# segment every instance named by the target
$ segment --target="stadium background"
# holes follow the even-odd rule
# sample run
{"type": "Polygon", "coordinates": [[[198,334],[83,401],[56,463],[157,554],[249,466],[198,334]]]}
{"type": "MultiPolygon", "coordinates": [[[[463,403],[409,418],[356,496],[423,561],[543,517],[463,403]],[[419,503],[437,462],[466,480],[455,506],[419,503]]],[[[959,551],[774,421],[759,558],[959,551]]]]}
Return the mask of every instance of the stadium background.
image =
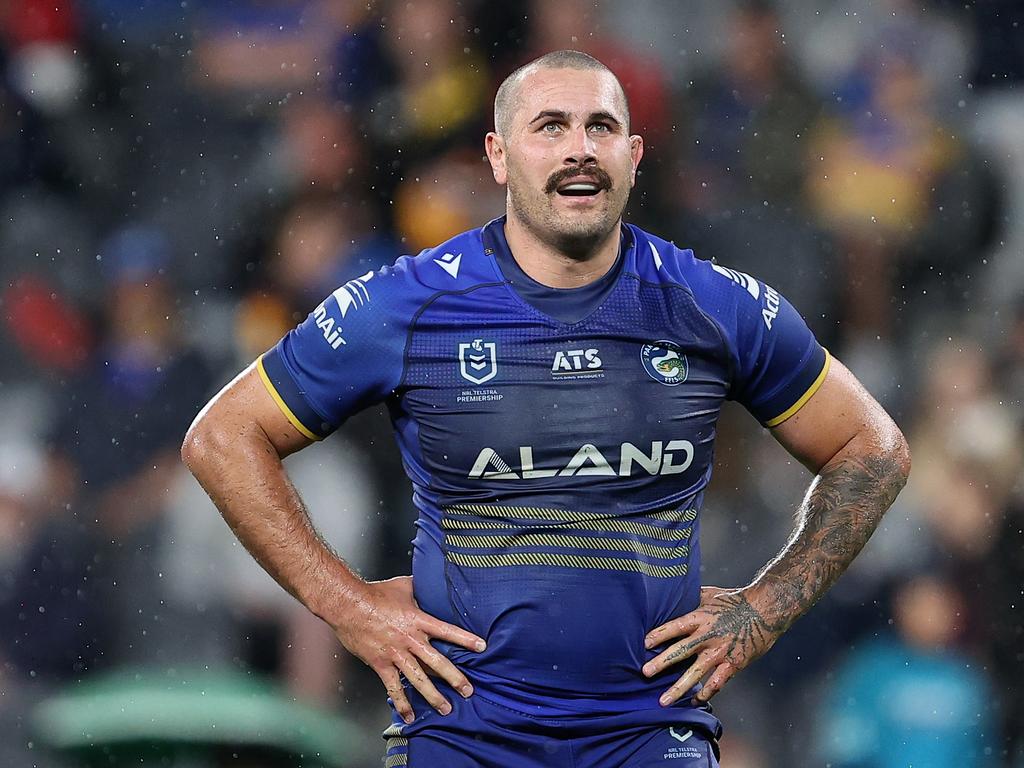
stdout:
{"type": "MultiPolygon", "coordinates": [[[[480,147],[495,87],[511,69],[542,51],[570,47],[591,52],[620,74],[647,149],[628,218],[709,258],[758,275],[790,297],[823,342],[853,369],[899,420],[915,452],[912,480],[849,575],[763,659],[715,699],[726,728],[724,768],[791,766],[1024,766],[1022,391],[1024,377],[1024,11],[1019,3],[876,0],[784,2],[456,2],[52,0],[0,2],[0,665],[0,764],[66,766],[79,756],[167,765],[257,765],[325,743],[336,763],[375,766],[384,714],[380,684],[248,560],[177,459],[180,440],[198,406],[342,281],[500,214],[503,202],[480,147]],[[353,727],[327,726],[326,742],[288,740],[317,729],[285,706],[294,699],[353,727]],[[279,731],[250,713],[259,701],[279,702],[279,731]],[[264,676],[280,687],[280,700],[245,686],[264,676]],[[209,711],[194,705],[218,686],[224,695],[209,711]],[[210,720],[238,733],[213,739],[210,720]]],[[[407,572],[413,514],[383,413],[354,418],[337,436],[287,462],[327,538],[369,578],[407,572]]],[[[807,476],[736,407],[723,415],[715,481],[703,516],[704,583],[740,586],[782,545],[807,476]]]]}

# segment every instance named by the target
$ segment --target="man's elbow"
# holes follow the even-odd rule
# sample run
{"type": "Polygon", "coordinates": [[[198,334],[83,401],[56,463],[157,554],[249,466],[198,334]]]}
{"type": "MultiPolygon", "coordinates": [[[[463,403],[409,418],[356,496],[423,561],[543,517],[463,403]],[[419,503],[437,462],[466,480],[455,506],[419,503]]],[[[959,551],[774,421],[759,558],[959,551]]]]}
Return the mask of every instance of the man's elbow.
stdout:
{"type": "Polygon", "coordinates": [[[180,451],[181,458],[183,462],[193,475],[197,475],[202,467],[209,462],[211,456],[218,451],[217,444],[222,441],[218,436],[220,432],[211,422],[209,414],[204,411],[199,414],[188,429],[183,440],[180,451]]]}
{"type": "Polygon", "coordinates": [[[882,452],[892,467],[893,478],[901,490],[905,486],[910,474],[912,462],[909,444],[899,427],[892,423],[888,434],[882,442],[882,452]]]}

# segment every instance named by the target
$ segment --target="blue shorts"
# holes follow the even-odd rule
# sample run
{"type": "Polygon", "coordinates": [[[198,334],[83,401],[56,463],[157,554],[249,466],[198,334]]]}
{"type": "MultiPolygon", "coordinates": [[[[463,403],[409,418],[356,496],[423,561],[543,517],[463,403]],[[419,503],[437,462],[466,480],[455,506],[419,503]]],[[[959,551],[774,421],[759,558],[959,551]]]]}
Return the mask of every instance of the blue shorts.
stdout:
{"type": "Polygon", "coordinates": [[[417,718],[406,726],[395,713],[392,724],[383,734],[387,742],[384,768],[717,768],[719,726],[709,712],[700,711],[709,725],[691,722],[694,708],[670,708],[634,711],[611,715],[543,718],[521,713],[486,699],[478,691],[466,701],[445,686],[437,685],[452,704],[454,710],[447,716],[438,715],[414,690],[406,689],[417,718]]]}

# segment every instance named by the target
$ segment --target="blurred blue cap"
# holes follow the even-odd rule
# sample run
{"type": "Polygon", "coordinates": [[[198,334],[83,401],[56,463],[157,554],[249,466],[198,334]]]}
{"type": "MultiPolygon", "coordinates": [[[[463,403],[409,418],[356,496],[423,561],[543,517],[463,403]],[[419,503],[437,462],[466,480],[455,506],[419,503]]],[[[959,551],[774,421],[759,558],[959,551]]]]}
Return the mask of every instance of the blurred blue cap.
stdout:
{"type": "Polygon", "coordinates": [[[155,275],[164,274],[171,261],[171,244],[164,232],[156,227],[144,225],[134,225],[117,230],[104,240],[99,251],[104,271],[111,280],[122,282],[133,282],[142,281],[155,275]]]}

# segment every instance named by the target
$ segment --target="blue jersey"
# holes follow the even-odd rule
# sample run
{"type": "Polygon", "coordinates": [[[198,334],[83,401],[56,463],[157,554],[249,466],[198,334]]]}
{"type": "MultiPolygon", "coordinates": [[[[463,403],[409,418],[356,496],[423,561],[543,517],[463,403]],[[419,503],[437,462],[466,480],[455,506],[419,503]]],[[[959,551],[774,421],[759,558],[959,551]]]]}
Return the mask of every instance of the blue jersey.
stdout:
{"type": "Polygon", "coordinates": [[[737,399],[764,425],[776,425],[797,411],[824,380],[829,358],[795,310],[774,289],[745,274],[711,264],[631,225],[623,225],[619,258],[606,276],[580,289],[556,290],[535,283],[519,269],[505,242],[503,218],[344,284],[258,362],[261,377],[294,426],[310,438],[323,438],[357,410],[386,401],[419,513],[413,558],[414,593],[423,611],[485,637],[489,648],[480,655],[442,644],[444,651],[471,679],[479,695],[524,712],[542,715],[612,713],[657,706],[657,698],[682,671],[677,667],[652,680],[642,676],[641,666],[656,654],[643,644],[647,631],[698,606],[700,585],[699,513],[712,468],[717,419],[724,400],[737,399]]]}

